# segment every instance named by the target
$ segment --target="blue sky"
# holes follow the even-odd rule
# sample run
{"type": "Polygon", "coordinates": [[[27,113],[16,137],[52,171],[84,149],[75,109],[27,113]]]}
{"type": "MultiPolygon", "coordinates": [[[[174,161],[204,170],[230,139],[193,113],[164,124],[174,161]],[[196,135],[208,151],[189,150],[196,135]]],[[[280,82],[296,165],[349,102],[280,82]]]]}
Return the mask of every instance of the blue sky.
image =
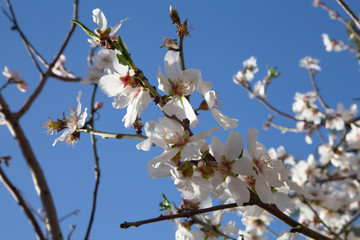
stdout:
{"type": "MultiPolygon", "coordinates": [[[[330,37],[346,41],[347,37],[342,24],[329,18],[328,13],[312,6],[312,1],[287,1],[283,0],[231,1],[146,1],[80,0],[79,20],[91,29],[96,27],[91,15],[94,8],[100,8],[104,13],[111,27],[122,19],[129,17],[119,31],[136,64],[153,84],[157,85],[156,75],[159,66],[163,67],[163,61],[166,51],[160,48],[163,37],[176,37],[175,29],[168,17],[169,4],[178,10],[182,19],[187,19],[193,29],[184,44],[186,67],[201,69],[203,80],[212,82],[215,90],[220,92],[223,113],[240,120],[238,130],[245,138],[248,129],[255,127],[260,131],[258,139],[268,148],[282,145],[298,159],[306,159],[309,153],[314,153],[319,142],[315,136],[313,145],[306,145],[303,134],[282,134],[273,128],[265,132],[261,127],[271,112],[255,100],[250,100],[246,91],[232,82],[232,76],[242,68],[242,62],[252,56],[257,57],[260,70],[255,76],[255,81],[263,79],[266,74],[266,65],[277,66],[281,74],[271,85],[268,91],[268,101],[289,114],[295,93],[311,91],[311,83],[306,70],[298,67],[301,58],[308,56],[320,59],[322,70],[316,77],[321,93],[328,104],[335,109],[339,101],[348,109],[353,102],[353,98],[359,97],[359,64],[351,52],[327,53],[322,42],[321,33],[328,33],[330,37]]],[[[124,221],[135,221],[158,216],[161,194],[165,193],[169,199],[179,204],[182,198],[169,179],[149,179],[146,168],[147,161],[158,155],[161,151],[156,148],[149,152],[142,152],[135,148],[136,140],[97,140],[102,174],[97,212],[90,239],[172,239],[174,235],[174,226],[167,222],[158,223],[124,230],[118,227],[124,221]]],[[[76,106],[76,97],[79,90],[83,91],[82,102],[84,107],[89,107],[92,87],[50,79],[30,110],[20,122],[47,177],[60,217],[79,208],[79,216],[65,219],[61,224],[65,237],[70,230],[68,226],[72,224],[77,225],[72,239],[81,239],[85,234],[90,212],[94,182],[94,162],[89,135],[81,134],[81,140],[73,147],[58,143],[55,147],[51,146],[56,136],[45,135],[42,125],[49,116],[53,118],[62,117],[62,112],[69,113],[69,106],[76,106]]],[[[14,1],[13,6],[20,26],[30,41],[49,62],[57,52],[69,28],[72,17],[72,1],[43,1],[14,1]]],[[[39,76],[28,55],[17,32],[11,30],[11,23],[1,13],[0,24],[2,31],[0,67],[8,66],[13,70],[18,70],[29,85],[28,93],[20,93],[13,85],[5,89],[3,95],[13,111],[17,111],[35,88],[39,80],[39,76]]],[[[0,126],[0,154],[13,156],[10,167],[3,168],[34,209],[40,208],[40,202],[34,190],[30,173],[14,140],[5,126],[0,126]]],[[[31,226],[11,196],[4,187],[0,185],[0,230],[2,239],[35,239],[31,226]]],[[[66,67],[81,77],[87,73],[87,56],[90,49],[86,35],[78,28],[65,51],[66,67]]],[[[111,105],[112,100],[99,91],[96,99],[105,103],[95,126],[99,130],[123,133],[133,133],[123,127],[121,120],[126,111],[114,109],[111,105]]],[[[209,120],[207,112],[199,117],[201,123],[196,132],[216,126],[216,121],[209,120]]],[[[156,120],[162,113],[151,106],[143,115],[144,121],[156,120]]],[[[290,126],[296,124],[275,114],[275,122],[290,126]]],[[[214,134],[224,141],[228,133],[222,130],[214,134]]],[[[354,9],[360,9],[360,2],[352,1],[350,6],[354,9]]],[[[346,16],[333,0],[330,6],[346,16]]],[[[274,226],[275,232],[281,232],[281,227],[274,226]]],[[[0,78],[0,82],[5,82],[5,77],[0,78]]]]}

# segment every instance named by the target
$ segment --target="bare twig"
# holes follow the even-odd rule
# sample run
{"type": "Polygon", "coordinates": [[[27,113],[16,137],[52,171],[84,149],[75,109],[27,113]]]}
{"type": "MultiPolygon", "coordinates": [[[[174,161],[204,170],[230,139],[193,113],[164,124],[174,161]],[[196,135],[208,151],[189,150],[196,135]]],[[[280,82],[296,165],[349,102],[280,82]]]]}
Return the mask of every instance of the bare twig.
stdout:
{"type": "Polygon", "coordinates": [[[4,172],[0,166],[0,179],[5,186],[19,205],[23,210],[29,220],[35,231],[37,238],[41,240],[45,240],[45,238],[39,225],[23,197],[16,187],[13,185],[4,172]]]}
{"type": "Polygon", "coordinates": [[[300,120],[288,114],[281,111],[274,107],[268,102],[263,98],[255,94],[252,90],[250,85],[246,85],[243,81],[238,81],[241,86],[245,88],[248,92],[254,95],[254,97],[262,103],[269,109],[278,114],[295,121],[303,121],[307,124],[312,125],[314,125],[310,122],[304,121],[305,120],[300,120]]]}
{"type": "MultiPolygon", "coordinates": [[[[60,49],[53,60],[49,65],[46,72],[43,74],[41,74],[41,79],[38,85],[35,90],[19,111],[16,113],[16,117],[19,118],[28,111],[31,106],[38,96],[42,90],[47,80],[51,75],[52,73],[52,69],[54,66],[56,62],[65,49],[76,27],[76,24],[72,23],[69,31],[60,49]]],[[[73,19],[77,19],[78,17],[78,0],[75,0],[74,7],[74,15],[73,19]]]]}
{"type": "Polygon", "coordinates": [[[6,102],[0,93],[0,110],[3,114],[8,127],[18,144],[20,148],[32,175],[34,184],[43,206],[45,214],[45,224],[51,235],[52,239],[60,239],[59,240],[63,239],[57,216],[56,210],[49,187],[48,187],[46,179],[29,142],[26,137],[20,124],[18,120],[10,110],[6,102]]]}
{"type": "MultiPolygon", "coordinates": [[[[100,171],[99,158],[97,153],[97,149],[95,135],[91,133],[91,141],[93,148],[93,152],[95,160],[95,169],[94,167],[95,175],[95,186],[93,194],[93,201],[91,213],[87,230],[86,235],[84,239],[87,240],[89,237],[91,229],[93,224],[95,213],[97,201],[98,188],[99,188],[101,172],[100,171]]],[[[95,108],[94,110],[95,102],[95,97],[97,89],[97,85],[95,83],[91,100],[91,110],[90,123],[89,123],[91,128],[94,129],[94,118],[95,108]]]]}
{"type": "Polygon", "coordinates": [[[359,20],[353,12],[347,5],[343,0],[336,0],[338,3],[350,17],[353,21],[359,30],[360,30],[360,24],[359,20]]]}
{"type": "Polygon", "coordinates": [[[76,226],[74,225],[70,225],[71,229],[71,230],[68,235],[67,238],[67,240],[70,240],[71,238],[71,236],[75,230],[76,226]]]}
{"type": "Polygon", "coordinates": [[[324,101],[319,92],[319,90],[316,83],[314,73],[311,69],[308,69],[308,73],[310,77],[311,81],[312,84],[318,99],[320,103],[325,110],[329,108],[327,104],[324,101]]]}
{"type": "MultiPolygon", "coordinates": [[[[256,205],[265,210],[289,226],[293,228],[293,230],[304,235],[314,239],[321,240],[331,240],[331,239],[303,225],[293,219],[284,213],[274,204],[269,204],[263,203],[257,195],[249,189],[250,193],[250,201],[243,206],[256,205]]],[[[232,204],[220,205],[208,208],[176,214],[170,215],[160,215],[159,217],[135,222],[125,222],[120,225],[120,228],[128,228],[134,226],[138,227],[139,226],[150,223],[179,218],[183,218],[184,217],[189,218],[195,215],[208,212],[225,209],[238,207],[239,206],[235,203],[232,204]]]]}
{"type": "Polygon", "coordinates": [[[329,14],[333,16],[339,21],[346,26],[353,35],[358,41],[360,41],[360,37],[358,33],[354,30],[351,24],[342,17],[341,18],[340,14],[330,8],[322,2],[317,0],[315,6],[319,6],[325,10],[329,12],[329,14]]]}
{"type": "Polygon", "coordinates": [[[94,135],[102,136],[104,138],[108,138],[125,139],[129,139],[144,140],[148,138],[144,136],[139,134],[124,134],[112,133],[104,132],[93,130],[89,128],[84,128],[86,129],[79,129],[76,131],[81,132],[85,132],[94,135]]]}
{"type": "Polygon", "coordinates": [[[42,72],[41,68],[35,59],[34,54],[38,60],[45,66],[47,67],[48,65],[46,61],[36,49],[34,48],[25,35],[22,31],[17,22],[13,8],[10,2],[10,0],[6,0],[6,2],[10,11],[11,15],[11,16],[5,11],[3,9],[3,11],[10,21],[14,24],[13,28],[18,31],[33,61],[40,73],[41,72],[42,72]]]}
{"type": "Polygon", "coordinates": [[[81,78],[77,77],[74,78],[61,76],[56,74],[52,72],[50,73],[50,77],[52,77],[65,82],[80,82],[81,78]]]}
{"type": "Polygon", "coordinates": [[[67,214],[60,218],[59,217],[59,222],[61,222],[66,219],[72,216],[76,216],[80,211],[81,210],[77,209],[67,214]]]}

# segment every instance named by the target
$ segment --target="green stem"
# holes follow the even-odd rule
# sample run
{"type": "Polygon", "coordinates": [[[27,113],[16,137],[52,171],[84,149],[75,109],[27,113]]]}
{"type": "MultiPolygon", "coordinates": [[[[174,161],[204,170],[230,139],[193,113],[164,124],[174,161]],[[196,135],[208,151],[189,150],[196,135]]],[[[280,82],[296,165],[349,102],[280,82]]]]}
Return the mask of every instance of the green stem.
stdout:
{"type": "Polygon", "coordinates": [[[185,66],[184,58],[183,45],[184,36],[182,35],[180,36],[179,37],[179,50],[180,54],[181,68],[183,72],[186,69],[185,66]]]}
{"type": "Polygon", "coordinates": [[[97,135],[102,137],[105,138],[125,139],[129,139],[144,140],[148,138],[140,134],[125,134],[111,133],[99,131],[93,130],[89,128],[84,128],[86,129],[77,129],[78,132],[84,132],[89,133],[93,135],[97,135]]]}

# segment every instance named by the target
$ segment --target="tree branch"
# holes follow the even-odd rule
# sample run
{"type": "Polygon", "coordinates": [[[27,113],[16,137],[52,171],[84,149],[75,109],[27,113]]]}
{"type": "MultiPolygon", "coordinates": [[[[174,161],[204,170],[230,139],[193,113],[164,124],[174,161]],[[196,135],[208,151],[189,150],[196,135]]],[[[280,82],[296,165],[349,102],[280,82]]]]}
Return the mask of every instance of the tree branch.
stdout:
{"type": "Polygon", "coordinates": [[[33,227],[38,239],[41,240],[45,240],[45,238],[40,227],[38,223],[20,192],[18,190],[11,182],[6,175],[0,166],[0,180],[12,195],[13,197],[22,209],[26,215],[30,222],[33,227]]]}
{"type": "MultiPolygon", "coordinates": [[[[94,219],[95,212],[96,208],[97,199],[98,189],[100,182],[100,177],[101,175],[99,163],[99,158],[97,153],[97,149],[95,135],[91,133],[91,141],[93,148],[93,152],[95,160],[95,169],[94,167],[95,175],[95,186],[93,194],[93,201],[90,219],[89,222],[86,234],[85,239],[86,240],[89,238],[90,233],[94,219]]],[[[92,129],[94,129],[94,118],[95,108],[94,110],[95,102],[95,97],[97,89],[98,86],[95,83],[91,100],[91,110],[90,123],[89,123],[92,129]]]]}
{"type": "Polygon", "coordinates": [[[311,82],[316,94],[319,101],[322,106],[325,110],[329,108],[327,104],[324,101],[319,92],[319,90],[316,83],[314,73],[311,69],[308,69],[309,77],[310,75],[311,82]]]}
{"type": "MultiPolygon", "coordinates": [[[[52,73],[52,69],[60,56],[62,54],[66,47],[76,27],[76,24],[72,23],[69,31],[60,49],[53,60],[49,65],[47,68],[46,72],[43,74],[41,74],[41,78],[40,82],[35,90],[20,110],[16,113],[16,117],[19,118],[27,112],[42,90],[47,80],[51,75],[52,73]]],[[[74,15],[73,19],[77,19],[78,17],[78,0],[75,0],[74,5],[74,15]]]]}
{"type": "MultiPolygon", "coordinates": [[[[261,208],[262,208],[289,226],[293,228],[293,230],[304,235],[317,240],[331,240],[331,239],[305,226],[301,224],[282,212],[275,204],[269,204],[263,203],[257,195],[253,191],[249,190],[250,192],[250,199],[248,203],[244,203],[243,206],[256,205],[261,208]]],[[[167,220],[186,217],[187,218],[191,217],[198,214],[219,210],[238,207],[237,203],[231,203],[233,204],[220,205],[208,208],[201,209],[189,212],[185,212],[177,214],[169,215],[160,215],[159,217],[135,222],[125,222],[120,225],[120,228],[128,228],[133,226],[137,227],[145,224],[167,220]]]]}
{"type": "Polygon", "coordinates": [[[84,132],[89,133],[93,135],[97,135],[102,137],[104,138],[108,138],[125,139],[129,139],[144,140],[148,138],[144,136],[139,134],[125,134],[111,133],[99,131],[93,130],[89,128],[84,128],[86,129],[78,129],[75,131],[80,132],[84,132]]]}
{"type": "Polygon", "coordinates": [[[17,118],[11,113],[7,104],[0,93],[0,110],[3,114],[8,127],[18,144],[29,168],[32,176],[36,191],[40,197],[45,213],[45,224],[51,235],[52,239],[57,240],[57,239],[61,240],[63,239],[57,216],[56,210],[52,196],[45,177],[30,144],[25,135],[19,123],[17,118]]]}
{"type": "Polygon", "coordinates": [[[336,0],[338,3],[350,17],[353,21],[359,30],[360,30],[360,24],[359,20],[353,12],[347,5],[343,0],[336,0]]]}

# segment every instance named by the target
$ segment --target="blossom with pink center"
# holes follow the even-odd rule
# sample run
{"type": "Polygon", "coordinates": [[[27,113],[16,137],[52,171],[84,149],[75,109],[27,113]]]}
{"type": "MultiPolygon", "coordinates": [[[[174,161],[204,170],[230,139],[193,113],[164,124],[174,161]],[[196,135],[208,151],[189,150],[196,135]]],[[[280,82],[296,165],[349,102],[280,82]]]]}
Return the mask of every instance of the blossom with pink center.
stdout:
{"type": "Polygon", "coordinates": [[[185,130],[181,124],[174,120],[167,117],[161,117],[158,122],[147,122],[145,125],[145,131],[148,138],[137,145],[137,148],[142,150],[149,151],[152,144],[154,144],[164,149],[164,152],[150,161],[148,165],[148,169],[151,177],[163,176],[163,174],[170,174],[170,170],[174,165],[172,160],[176,155],[180,153],[180,158],[186,161],[195,160],[199,160],[202,155],[201,149],[205,143],[205,139],[209,137],[213,131],[219,130],[219,127],[213,128],[191,136],[190,135],[189,131],[185,130]],[[163,173],[162,168],[167,168],[163,173]]]}
{"type": "Polygon", "coordinates": [[[180,62],[179,52],[168,51],[165,56],[165,72],[167,77],[161,73],[161,69],[159,66],[159,71],[157,75],[158,80],[159,84],[159,89],[166,93],[170,95],[170,100],[164,105],[163,109],[165,113],[171,116],[176,114],[180,120],[187,119],[189,120],[192,127],[195,127],[199,122],[195,113],[190,103],[186,97],[190,96],[195,90],[195,89],[199,89],[202,83],[201,71],[197,69],[187,69],[183,71],[179,68],[180,62]]]}
{"type": "Polygon", "coordinates": [[[99,81],[99,86],[102,91],[110,97],[113,97],[114,101],[112,105],[115,108],[123,108],[127,107],[127,112],[123,119],[126,128],[130,128],[138,116],[140,116],[143,111],[148,105],[151,101],[151,97],[149,91],[145,88],[143,88],[139,82],[135,79],[134,75],[134,71],[127,66],[125,66],[119,63],[116,55],[116,51],[111,53],[112,60],[113,62],[113,66],[116,72],[106,75],[101,77],[99,81]]]}
{"type": "Polygon", "coordinates": [[[246,185],[237,175],[250,175],[255,174],[253,170],[253,164],[245,158],[239,159],[243,149],[243,140],[241,135],[235,131],[231,131],[225,145],[216,137],[214,136],[209,148],[210,152],[216,159],[218,165],[215,174],[211,179],[213,185],[216,190],[214,193],[214,196],[218,196],[222,194],[227,189],[228,189],[232,197],[240,207],[244,202],[248,202],[250,197],[250,193],[246,185]]]}

